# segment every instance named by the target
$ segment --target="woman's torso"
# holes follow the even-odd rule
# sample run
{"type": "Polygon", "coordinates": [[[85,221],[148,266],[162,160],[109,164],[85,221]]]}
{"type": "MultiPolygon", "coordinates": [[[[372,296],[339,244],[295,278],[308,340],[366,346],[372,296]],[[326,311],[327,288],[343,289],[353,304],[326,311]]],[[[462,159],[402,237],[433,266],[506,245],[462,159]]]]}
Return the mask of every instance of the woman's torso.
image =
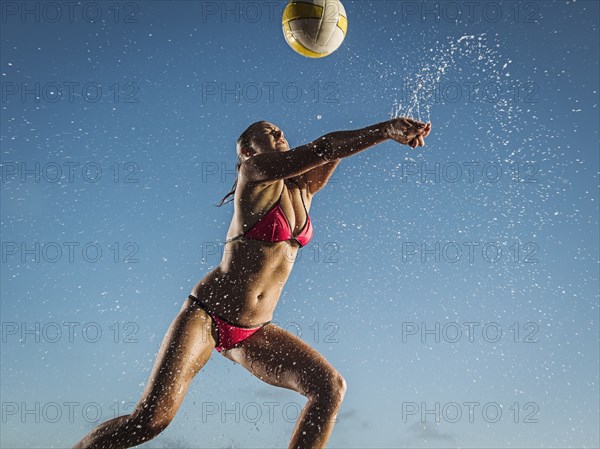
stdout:
{"type": "MultiPolygon", "coordinates": [[[[241,238],[225,244],[221,263],[203,278],[193,289],[192,294],[202,301],[210,311],[230,321],[246,326],[256,325],[271,320],[273,311],[280,297],[283,288],[291,272],[300,246],[294,241],[271,242],[241,238]]],[[[241,179],[236,189],[234,200],[235,207],[232,221],[227,234],[227,239],[247,232],[271,210],[280,197],[282,191],[280,206],[288,221],[293,235],[297,236],[306,223],[311,200],[306,189],[301,184],[282,180],[261,184],[244,183],[241,179]]]]}

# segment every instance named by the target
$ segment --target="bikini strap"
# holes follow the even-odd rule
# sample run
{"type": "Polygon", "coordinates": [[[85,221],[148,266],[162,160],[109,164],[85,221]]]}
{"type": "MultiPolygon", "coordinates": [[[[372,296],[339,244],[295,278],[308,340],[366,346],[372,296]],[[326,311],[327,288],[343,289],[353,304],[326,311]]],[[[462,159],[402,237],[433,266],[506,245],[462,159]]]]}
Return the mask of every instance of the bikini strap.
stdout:
{"type": "Polygon", "coordinates": [[[244,234],[240,234],[238,235],[233,237],[229,239],[226,239],[224,243],[226,243],[225,244],[230,242],[244,237],[244,234]]]}

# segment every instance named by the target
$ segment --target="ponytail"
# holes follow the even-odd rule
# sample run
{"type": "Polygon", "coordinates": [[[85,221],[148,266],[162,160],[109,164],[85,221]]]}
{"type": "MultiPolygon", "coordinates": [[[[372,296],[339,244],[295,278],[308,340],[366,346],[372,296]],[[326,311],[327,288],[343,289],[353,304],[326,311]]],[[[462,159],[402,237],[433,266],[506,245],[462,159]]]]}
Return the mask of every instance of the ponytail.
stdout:
{"type": "MultiPolygon", "coordinates": [[[[237,161],[239,162],[236,165],[236,177],[234,181],[233,185],[230,191],[222,198],[220,202],[217,206],[218,207],[223,206],[221,205],[226,204],[225,201],[229,196],[234,195],[237,185],[238,180],[238,176],[237,174],[241,165],[241,162],[237,161]]],[[[227,203],[233,201],[233,197],[230,201],[227,201],[227,203]]]]}
{"type": "Polygon", "coordinates": [[[232,201],[233,201],[233,197],[230,201],[225,202],[226,199],[232,195],[234,195],[237,187],[238,177],[239,170],[242,163],[240,156],[240,148],[252,148],[251,136],[253,131],[256,126],[267,122],[259,121],[254,123],[247,128],[240,136],[237,140],[237,145],[238,161],[236,165],[236,177],[232,186],[231,190],[222,198],[220,203],[215,206],[219,207],[232,201]]]}

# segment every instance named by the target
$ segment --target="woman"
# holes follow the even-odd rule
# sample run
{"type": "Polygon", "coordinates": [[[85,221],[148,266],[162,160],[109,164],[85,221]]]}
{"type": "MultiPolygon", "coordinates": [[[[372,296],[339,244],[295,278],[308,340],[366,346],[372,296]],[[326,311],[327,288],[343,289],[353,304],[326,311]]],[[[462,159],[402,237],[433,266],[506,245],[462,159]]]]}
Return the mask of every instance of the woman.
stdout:
{"type": "Polygon", "coordinates": [[[252,124],[237,140],[238,174],[233,189],[221,202],[234,194],[234,215],[228,231],[227,247],[220,263],[196,285],[167,331],[145,390],[134,411],[129,415],[117,417],[99,425],[80,441],[74,448],[128,448],[152,439],[165,429],[173,419],[193,378],[210,358],[213,348],[269,384],[293,390],[307,397],[307,402],[296,422],[289,448],[323,448],[329,438],[346,389],[344,378],[316,351],[299,338],[269,322],[294,263],[296,252],[312,238],[313,229],[308,213],[314,195],[324,187],[340,160],[389,139],[412,147],[423,146],[432,125],[405,118],[398,118],[359,130],[331,133],[291,151],[279,127],[264,121],[252,124]]]}

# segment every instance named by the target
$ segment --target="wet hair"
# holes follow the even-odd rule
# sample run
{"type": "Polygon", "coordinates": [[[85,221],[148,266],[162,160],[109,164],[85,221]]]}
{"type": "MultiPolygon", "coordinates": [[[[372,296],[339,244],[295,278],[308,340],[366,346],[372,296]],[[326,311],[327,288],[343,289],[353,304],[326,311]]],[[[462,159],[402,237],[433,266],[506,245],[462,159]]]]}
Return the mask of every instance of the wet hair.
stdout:
{"type": "Polygon", "coordinates": [[[251,139],[252,133],[256,127],[267,122],[263,121],[259,121],[250,125],[239,137],[236,142],[237,146],[237,155],[238,161],[236,165],[236,177],[233,184],[231,189],[221,200],[217,207],[219,207],[232,201],[233,201],[233,197],[230,201],[225,202],[226,199],[234,194],[237,187],[238,178],[237,174],[242,163],[241,159],[241,155],[240,148],[252,148],[252,143],[251,139]]]}

